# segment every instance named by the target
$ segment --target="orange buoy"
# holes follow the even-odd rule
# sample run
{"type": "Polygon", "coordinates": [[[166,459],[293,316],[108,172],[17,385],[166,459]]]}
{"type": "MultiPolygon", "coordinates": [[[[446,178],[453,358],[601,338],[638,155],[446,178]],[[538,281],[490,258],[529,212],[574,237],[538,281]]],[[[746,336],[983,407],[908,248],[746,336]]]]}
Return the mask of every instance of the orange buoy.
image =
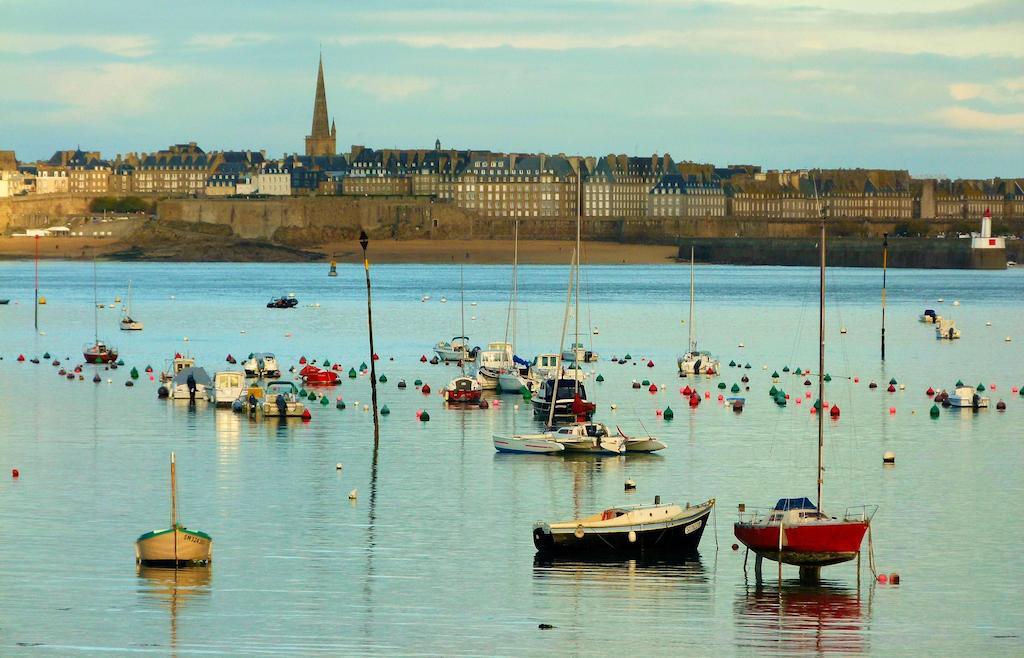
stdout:
{"type": "Polygon", "coordinates": [[[656,416],[660,417],[662,414],[663,413],[661,409],[657,409],[656,412],[656,416]]]}
{"type": "Polygon", "coordinates": [[[709,400],[711,395],[709,391],[705,391],[704,394],[704,398],[709,400]]]}
{"type": "Polygon", "coordinates": [[[859,383],[859,377],[854,377],[853,380],[854,383],[859,383]]]}

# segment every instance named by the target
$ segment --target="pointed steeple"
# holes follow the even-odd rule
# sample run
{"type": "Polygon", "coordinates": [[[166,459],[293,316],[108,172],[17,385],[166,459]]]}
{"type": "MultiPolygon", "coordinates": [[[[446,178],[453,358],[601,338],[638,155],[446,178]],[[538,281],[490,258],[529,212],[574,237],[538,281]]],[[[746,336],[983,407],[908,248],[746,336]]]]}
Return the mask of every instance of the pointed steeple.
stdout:
{"type": "Polygon", "coordinates": [[[330,135],[329,130],[327,106],[324,79],[322,55],[319,60],[318,73],[313,113],[312,129],[310,136],[316,138],[327,137],[330,135]]]}

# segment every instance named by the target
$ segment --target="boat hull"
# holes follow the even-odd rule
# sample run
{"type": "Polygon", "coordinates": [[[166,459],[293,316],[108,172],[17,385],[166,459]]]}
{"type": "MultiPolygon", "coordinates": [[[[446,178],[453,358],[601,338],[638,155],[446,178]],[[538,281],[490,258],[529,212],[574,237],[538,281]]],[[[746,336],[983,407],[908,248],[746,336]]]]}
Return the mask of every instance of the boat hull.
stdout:
{"type": "Polygon", "coordinates": [[[734,526],[734,534],[741,543],[761,557],[795,566],[825,566],[848,561],[856,557],[868,527],[868,521],[830,521],[783,527],[780,550],[780,524],[752,523],[737,522],[734,526]]]}
{"type": "Polygon", "coordinates": [[[599,529],[585,526],[581,532],[571,529],[558,530],[542,523],[536,525],[533,532],[534,545],[541,554],[559,556],[588,555],[642,555],[691,556],[697,554],[700,541],[713,507],[713,503],[691,508],[693,514],[684,514],[662,523],[625,525],[599,529]]]}
{"type": "Polygon", "coordinates": [[[472,390],[456,390],[446,389],[444,393],[444,400],[450,404],[476,404],[480,402],[482,395],[482,390],[478,389],[472,390]]]}
{"type": "MultiPolygon", "coordinates": [[[[576,421],[581,416],[587,420],[591,420],[596,409],[592,408],[588,403],[588,409],[581,414],[576,414],[573,409],[574,405],[574,401],[570,399],[556,401],[553,419],[560,422],[569,422],[576,421]]],[[[535,419],[546,421],[549,416],[550,408],[549,402],[543,399],[539,399],[535,396],[532,400],[533,414],[535,419]]]]}
{"type": "Polygon", "coordinates": [[[500,435],[493,435],[493,444],[496,450],[503,453],[534,454],[556,454],[564,452],[565,448],[561,443],[551,440],[545,435],[504,436],[500,435]]]}
{"type": "Polygon", "coordinates": [[[116,351],[109,351],[102,353],[96,353],[84,352],[83,355],[85,362],[91,364],[104,364],[117,361],[118,355],[116,351]]]}
{"type": "Polygon", "coordinates": [[[145,533],[136,541],[136,558],[138,563],[149,565],[171,565],[208,564],[212,558],[212,539],[204,533],[177,527],[145,533]]]}
{"type": "Polygon", "coordinates": [[[509,372],[504,372],[498,375],[498,390],[502,393],[512,393],[519,394],[524,386],[530,389],[530,386],[527,380],[517,373],[509,372]]]}

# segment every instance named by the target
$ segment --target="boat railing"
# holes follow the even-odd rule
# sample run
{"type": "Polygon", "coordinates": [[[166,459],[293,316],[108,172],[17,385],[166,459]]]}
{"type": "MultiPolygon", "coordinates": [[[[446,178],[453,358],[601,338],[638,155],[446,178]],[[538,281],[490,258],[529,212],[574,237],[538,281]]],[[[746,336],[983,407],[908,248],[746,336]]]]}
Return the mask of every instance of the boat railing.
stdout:
{"type": "Polygon", "coordinates": [[[745,507],[744,510],[739,512],[739,522],[744,523],[756,524],[768,522],[776,510],[773,508],[753,508],[745,507]]]}
{"type": "Polygon", "coordinates": [[[871,520],[877,511],[879,506],[877,505],[866,504],[866,505],[855,506],[847,507],[844,515],[843,520],[848,522],[861,521],[867,522],[871,520]]]}

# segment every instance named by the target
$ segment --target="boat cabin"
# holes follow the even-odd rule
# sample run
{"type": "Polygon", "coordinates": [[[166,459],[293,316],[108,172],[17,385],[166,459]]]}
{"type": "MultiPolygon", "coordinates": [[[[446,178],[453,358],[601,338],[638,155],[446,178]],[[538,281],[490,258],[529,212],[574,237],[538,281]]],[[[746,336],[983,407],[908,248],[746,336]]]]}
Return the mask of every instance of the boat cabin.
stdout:
{"type": "MultiPolygon", "coordinates": [[[[579,397],[583,400],[587,400],[586,392],[583,384],[577,380],[565,378],[558,379],[556,401],[573,400],[578,393],[579,397]]],[[[552,400],[552,390],[555,385],[555,379],[548,379],[543,384],[540,396],[543,400],[552,400]]]]}

